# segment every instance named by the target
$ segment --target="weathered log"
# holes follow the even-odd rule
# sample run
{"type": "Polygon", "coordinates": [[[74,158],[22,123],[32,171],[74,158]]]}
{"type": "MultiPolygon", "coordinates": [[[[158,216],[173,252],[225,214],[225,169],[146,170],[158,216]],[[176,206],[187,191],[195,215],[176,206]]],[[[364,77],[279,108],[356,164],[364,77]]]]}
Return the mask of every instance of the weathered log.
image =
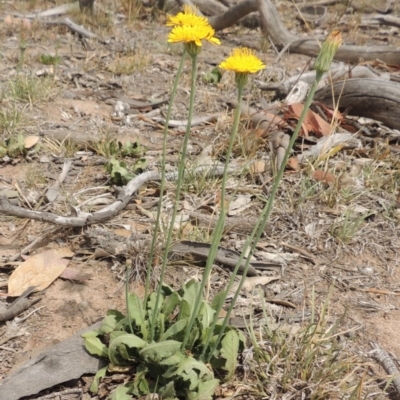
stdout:
{"type": "Polygon", "coordinates": [[[324,87],[316,92],[314,99],[320,101],[329,106],[334,106],[334,101],[339,104],[339,109],[343,110],[347,109],[349,114],[374,119],[381,122],[390,128],[400,129],[400,84],[396,82],[372,79],[351,79],[334,83],[332,87],[324,87]]]}
{"type": "MultiPolygon", "coordinates": [[[[290,33],[283,24],[280,18],[277,10],[270,0],[259,0],[259,4],[260,22],[266,36],[271,38],[277,48],[281,49],[285,48],[289,51],[300,54],[311,56],[316,56],[320,49],[320,45],[315,39],[305,38],[304,39],[290,33]]],[[[360,59],[367,61],[372,61],[378,59],[386,63],[400,65],[400,49],[393,46],[366,46],[342,45],[338,50],[335,56],[336,60],[355,63],[358,63],[360,59]]]]}

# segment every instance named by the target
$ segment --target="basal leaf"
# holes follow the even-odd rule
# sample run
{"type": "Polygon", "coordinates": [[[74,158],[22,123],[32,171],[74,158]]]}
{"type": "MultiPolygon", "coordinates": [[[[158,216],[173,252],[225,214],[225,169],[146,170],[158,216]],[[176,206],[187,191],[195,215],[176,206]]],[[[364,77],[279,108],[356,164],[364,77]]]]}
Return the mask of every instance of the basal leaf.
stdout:
{"type": "Polygon", "coordinates": [[[187,301],[186,302],[190,305],[190,310],[193,310],[195,304],[197,300],[197,296],[199,292],[200,288],[200,282],[196,282],[192,280],[191,279],[183,288],[183,292],[182,299],[187,301]]]}
{"type": "Polygon", "coordinates": [[[179,305],[180,309],[178,317],[179,320],[184,319],[188,319],[191,315],[191,307],[189,303],[185,300],[181,300],[179,305]]]}
{"type": "Polygon", "coordinates": [[[158,391],[159,397],[160,395],[162,399],[168,399],[173,400],[171,399],[176,399],[176,393],[173,381],[169,381],[165,386],[161,387],[158,391]]]}
{"type": "Polygon", "coordinates": [[[108,315],[103,319],[102,324],[99,330],[102,334],[106,334],[110,333],[115,330],[119,321],[116,316],[117,315],[108,315]]]}
{"type": "Polygon", "coordinates": [[[84,338],[96,337],[100,335],[102,333],[98,331],[100,330],[92,330],[87,332],[86,332],[81,335],[84,338]]]}
{"type": "Polygon", "coordinates": [[[215,391],[216,387],[218,386],[219,382],[217,379],[211,379],[211,380],[200,382],[197,391],[187,391],[187,399],[190,400],[211,400],[215,391]]]}
{"type": "Polygon", "coordinates": [[[202,327],[202,332],[211,325],[214,318],[215,312],[215,311],[207,302],[203,301],[200,309],[199,316],[199,320],[201,321],[202,327]]]}
{"type": "Polygon", "coordinates": [[[162,309],[162,311],[165,315],[167,317],[173,312],[181,300],[180,296],[176,291],[169,296],[165,299],[161,309],[162,309]]]}
{"type": "Polygon", "coordinates": [[[132,400],[132,396],[129,394],[128,393],[130,389],[129,387],[122,385],[121,385],[117,387],[116,390],[111,393],[110,400],[132,400]]]}
{"type": "Polygon", "coordinates": [[[128,299],[128,306],[130,315],[135,324],[139,329],[142,335],[143,339],[147,340],[148,334],[148,329],[145,312],[143,309],[142,302],[139,297],[134,293],[130,293],[128,299]]]}
{"type": "Polygon", "coordinates": [[[184,340],[181,334],[178,338],[177,336],[178,334],[183,331],[186,326],[187,326],[188,320],[187,318],[178,321],[169,328],[163,335],[160,340],[160,341],[164,341],[170,338],[172,338],[176,340],[184,340]]]}
{"type": "Polygon", "coordinates": [[[96,355],[102,357],[108,358],[108,351],[107,346],[102,343],[98,337],[85,337],[85,346],[89,353],[93,355],[96,355]]]}
{"type": "Polygon", "coordinates": [[[220,306],[224,304],[227,295],[227,291],[223,291],[221,292],[220,292],[216,295],[214,297],[211,303],[211,307],[215,310],[220,306]]]}
{"type": "Polygon", "coordinates": [[[223,369],[227,371],[228,373],[225,380],[229,380],[233,375],[235,371],[237,364],[237,360],[239,349],[239,344],[240,340],[237,331],[232,329],[226,333],[224,337],[221,342],[221,349],[220,353],[222,357],[226,360],[225,365],[223,369]]]}
{"type": "Polygon", "coordinates": [[[99,384],[100,384],[101,378],[103,378],[106,374],[107,370],[107,366],[103,368],[102,368],[98,371],[97,372],[90,387],[90,392],[95,393],[97,393],[99,384]]]}
{"type": "Polygon", "coordinates": [[[146,345],[140,352],[140,356],[146,360],[154,363],[158,363],[165,359],[165,358],[169,357],[180,349],[181,343],[177,341],[171,340],[167,340],[162,342],[156,343],[154,342],[150,344],[146,344],[146,345]]]}
{"type": "Polygon", "coordinates": [[[112,364],[117,365],[121,364],[123,362],[120,357],[121,355],[118,347],[123,345],[129,347],[127,348],[138,350],[142,348],[146,345],[146,342],[137,336],[136,335],[124,333],[124,334],[119,335],[112,339],[110,341],[108,352],[109,358],[112,364]]]}

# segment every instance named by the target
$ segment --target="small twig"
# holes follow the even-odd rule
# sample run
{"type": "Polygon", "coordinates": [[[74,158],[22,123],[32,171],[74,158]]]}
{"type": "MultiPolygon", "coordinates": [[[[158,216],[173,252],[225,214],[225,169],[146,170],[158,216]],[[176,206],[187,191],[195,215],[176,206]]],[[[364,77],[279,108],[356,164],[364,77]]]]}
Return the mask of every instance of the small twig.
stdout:
{"type": "Polygon", "coordinates": [[[16,352],[16,350],[5,346],[0,345],[0,349],[3,350],[12,352],[16,352]]]}
{"type": "Polygon", "coordinates": [[[370,345],[373,350],[368,353],[369,356],[374,359],[381,364],[384,369],[386,373],[393,376],[393,384],[398,394],[400,395],[400,373],[395,364],[387,352],[383,349],[376,343],[371,341],[370,345]]]}
{"type": "Polygon", "coordinates": [[[25,317],[19,318],[17,316],[14,320],[17,324],[22,322],[29,318],[32,315],[36,312],[45,307],[46,306],[42,306],[32,311],[27,315],[25,317]]]}

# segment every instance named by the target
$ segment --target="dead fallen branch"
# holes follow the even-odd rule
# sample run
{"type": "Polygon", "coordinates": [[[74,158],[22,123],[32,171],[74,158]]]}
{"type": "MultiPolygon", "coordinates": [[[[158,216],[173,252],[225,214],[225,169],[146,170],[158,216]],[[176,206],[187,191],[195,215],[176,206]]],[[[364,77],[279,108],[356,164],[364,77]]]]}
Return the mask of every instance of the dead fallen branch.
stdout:
{"type": "MultiPolygon", "coordinates": [[[[259,0],[258,10],[259,10],[261,25],[266,36],[271,38],[275,45],[279,49],[285,48],[291,52],[311,56],[315,56],[318,54],[320,47],[319,43],[314,39],[308,38],[300,38],[290,33],[283,24],[275,7],[270,0],[259,0]]],[[[336,53],[335,58],[337,60],[354,63],[357,63],[361,58],[365,61],[370,61],[378,59],[389,64],[400,64],[400,53],[399,49],[393,46],[364,46],[342,45],[336,53]]]]}
{"type": "MultiPolygon", "coordinates": [[[[157,171],[148,171],[134,178],[125,186],[121,189],[121,193],[119,198],[111,204],[96,212],[90,213],[85,212],[76,207],[70,206],[72,216],[61,216],[50,212],[29,210],[22,207],[11,204],[6,196],[0,196],[0,213],[5,215],[42,221],[65,227],[75,227],[101,223],[108,221],[118,215],[128,204],[132,196],[140,186],[150,181],[158,181],[162,178],[157,171]]],[[[211,176],[216,176],[221,175],[223,171],[223,167],[206,166],[197,168],[195,173],[204,173],[211,176]]],[[[177,179],[178,174],[174,172],[166,175],[167,180],[173,180],[177,179]]]]}
{"type": "Polygon", "coordinates": [[[34,287],[29,287],[12,303],[8,306],[4,306],[1,302],[0,305],[0,322],[11,320],[36,303],[40,300],[40,298],[32,300],[27,300],[27,296],[32,293],[34,287]]]}
{"type": "Polygon", "coordinates": [[[386,372],[388,374],[393,376],[393,384],[399,396],[400,396],[400,372],[396,366],[394,362],[387,352],[383,349],[376,343],[370,341],[370,345],[372,349],[368,354],[380,364],[386,372]]]}
{"type": "Polygon", "coordinates": [[[329,106],[334,106],[334,102],[338,103],[340,111],[346,110],[351,115],[360,116],[370,118],[381,122],[390,128],[400,129],[400,84],[389,81],[370,79],[351,79],[334,83],[332,87],[326,87],[317,91],[314,99],[320,101],[329,106]]]}

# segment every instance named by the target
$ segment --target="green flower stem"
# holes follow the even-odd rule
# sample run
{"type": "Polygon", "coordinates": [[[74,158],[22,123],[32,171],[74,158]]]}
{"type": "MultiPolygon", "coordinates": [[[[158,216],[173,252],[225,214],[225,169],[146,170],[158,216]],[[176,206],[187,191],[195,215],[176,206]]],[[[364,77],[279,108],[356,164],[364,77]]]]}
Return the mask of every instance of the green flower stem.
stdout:
{"type": "Polygon", "coordinates": [[[164,279],[169,250],[172,240],[172,236],[179,203],[179,199],[181,190],[185,168],[186,153],[191,129],[191,122],[193,114],[197,72],[197,54],[193,55],[191,54],[192,64],[191,88],[188,117],[188,122],[182,146],[181,156],[180,158],[178,170],[178,176],[176,192],[176,197],[166,240],[163,256],[163,261],[160,276],[160,283],[158,287],[155,306],[152,318],[150,332],[150,342],[154,339],[155,322],[157,317],[162,287],[162,283],[164,279]]]}
{"type": "MultiPolygon", "coordinates": [[[[315,80],[311,88],[295,130],[290,140],[280,167],[274,182],[268,201],[263,210],[251,234],[247,239],[236,266],[233,272],[226,291],[228,293],[234,278],[250,245],[250,250],[246,260],[243,274],[233,299],[224,319],[218,338],[211,349],[207,358],[206,363],[210,360],[221,339],[229,320],[231,314],[246,278],[251,258],[254,252],[255,247],[259,240],[264,230],[271,213],[276,195],[286,167],[291,151],[300,131],[302,124],[313,99],[315,92],[324,72],[317,71],[315,80]]],[[[218,312],[219,312],[222,307],[222,301],[220,306],[218,312]]]]}
{"type": "Polygon", "coordinates": [[[150,282],[156,243],[158,239],[158,232],[160,224],[161,211],[166,178],[165,162],[166,158],[166,147],[168,136],[168,125],[170,120],[173,104],[176,94],[180,77],[181,76],[186,56],[186,51],[183,51],[179,66],[175,78],[167,110],[163,136],[163,144],[161,166],[161,174],[160,193],[154,230],[152,240],[148,262],[145,287],[144,306],[145,308],[150,287],[150,282]]]}
{"type": "Polygon", "coordinates": [[[172,88],[171,96],[169,100],[167,112],[165,119],[163,143],[163,147],[161,163],[161,173],[160,194],[160,198],[158,202],[156,221],[154,228],[153,237],[151,243],[149,259],[147,265],[146,282],[144,292],[143,308],[144,306],[145,308],[150,288],[150,281],[156,244],[159,239],[158,235],[158,231],[160,227],[160,223],[165,184],[165,177],[166,173],[165,168],[165,161],[167,153],[168,125],[171,118],[172,107],[178,87],[179,80],[182,74],[183,66],[185,65],[186,51],[183,51],[182,55],[172,88]]]}
{"type": "MultiPolygon", "coordinates": [[[[234,121],[227,151],[222,181],[221,194],[221,209],[219,218],[214,232],[209,255],[207,259],[206,265],[202,281],[202,286],[195,304],[199,309],[204,288],[209,276],[222,236],[226,216],[225,203],[226,185],[230,158],[231,156],[234,143],[239,126],[241,113],[241,104],[243,91],[245,84],[245,79],[244,81],[237,84],[237,103],[238,105],[235,111],[234,121]]],[[[221,306],[217,311],[207,336],[201,356],[202,361],[204,359],[212,337],[216,323],[217,323],[219,313],[222,307],[222,301],[221,306]]],[[[192,315],[186,334],[190,331],[195,318],[197,316],[198,308],[192,315]]],[[[235,275],[231,274],[234,280],[235,275]]]]}

